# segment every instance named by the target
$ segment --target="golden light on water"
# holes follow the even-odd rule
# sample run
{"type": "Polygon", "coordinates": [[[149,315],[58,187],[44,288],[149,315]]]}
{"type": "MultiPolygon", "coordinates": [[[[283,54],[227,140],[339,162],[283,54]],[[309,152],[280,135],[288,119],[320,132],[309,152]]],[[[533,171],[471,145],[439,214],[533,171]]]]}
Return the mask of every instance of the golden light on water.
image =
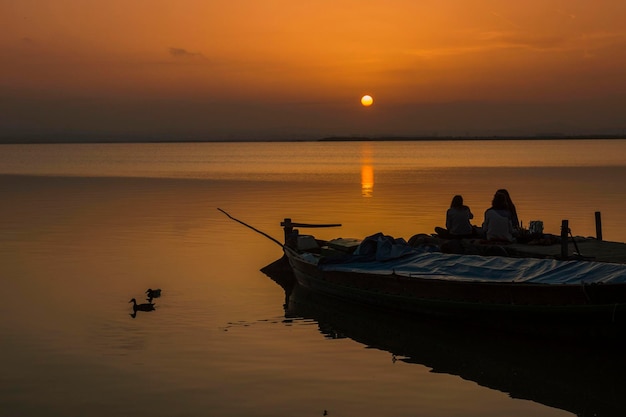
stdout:
{"type": "Polygon", "coordinates": [[[372,151],[369,144],[364,144],[362,149],[361,164],[361,188],[363,197],[373,197],[374,181],[374,170],[372,162],[372,151]]]}
{"type": "Polygon", "coordinates": [[[374,171],[372,165],[361,165],[361,179],[362,197],[373,197],[374,179],[374,171]]]}

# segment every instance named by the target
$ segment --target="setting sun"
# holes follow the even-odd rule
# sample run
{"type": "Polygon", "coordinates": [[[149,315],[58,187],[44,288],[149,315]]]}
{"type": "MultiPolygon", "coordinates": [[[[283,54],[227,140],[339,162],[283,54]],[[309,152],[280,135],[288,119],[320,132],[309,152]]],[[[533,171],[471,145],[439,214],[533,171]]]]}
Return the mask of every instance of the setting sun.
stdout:
{"type": "Polygon", "coordinates": [[[368,107],[372,105],[373,104],[373,100],[372,96],[368,95],[364,95],[361,99],[361,104],[366,107],[368,107]]]}

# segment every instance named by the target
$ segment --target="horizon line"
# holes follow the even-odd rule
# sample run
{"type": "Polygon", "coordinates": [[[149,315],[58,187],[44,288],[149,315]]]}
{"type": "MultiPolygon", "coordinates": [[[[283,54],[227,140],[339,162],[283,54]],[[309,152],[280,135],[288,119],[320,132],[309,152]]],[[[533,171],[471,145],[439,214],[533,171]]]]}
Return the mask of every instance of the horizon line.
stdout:
{"type": "Polygon", "coordinates": [[[547,134],[523,135],[436,135],[417,135],[405,136],[399,135],[367,136],[349,135],[327,136],[315,138],[261,138],[257,139],[229,138],[208,139],[204,138],[183,138],[177,139],[169,137],[162,138],[145,136],[141,137],[118,137],[105,135],[88,137],[81,135],[67,135],[62,139],[55,134],[51,135],[37,135],[15,138],[0,138],[0,144],[56,144],[123,143],[229,143],[272,142],[330,142],[417,141],[464,141],[499,140],[567,140],[612,139],[626,139],[626,134],[582,134],[568,135],[555,133],[547,134]]]}

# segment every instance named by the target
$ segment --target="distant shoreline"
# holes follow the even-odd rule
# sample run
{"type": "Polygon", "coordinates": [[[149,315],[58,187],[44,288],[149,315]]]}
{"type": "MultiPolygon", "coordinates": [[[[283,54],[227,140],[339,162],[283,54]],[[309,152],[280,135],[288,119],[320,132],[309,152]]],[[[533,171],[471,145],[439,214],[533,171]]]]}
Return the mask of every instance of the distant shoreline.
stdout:
{"type": "Polygon", "coordinates": [[[294,142],[381,142],[404,141],[502,141],[529,140],[611,140],[615,139],[620,140],[626,139],[626,134],[607,134],[571,135],[545,134],[547,135],[491,136],[385,136],[377,137],[355,136],[332,136],[319,138],[274,139],[195,139],[187,138],[183,139],[159,138],[102,137],[98,138],[72,137],[61,139],[57,137],[40,136],[15,139],[7,138],[0,138],[0,145],[19,144],[102,144],[109,143],[113,144],[132,143],[233,143],[294,142]]]}
{"type": "Polygon", "coordinates": [[[475,141],[498,140],[578,140],[601,139],[626,139],[626,135],[583,135],[569,136],[559,135],[527,136],[519,135],[521,136],[435,136],[413,137],[376,137],[372,138],[364,137],[329,137],[316,140],[319,141],[475,141]]]}

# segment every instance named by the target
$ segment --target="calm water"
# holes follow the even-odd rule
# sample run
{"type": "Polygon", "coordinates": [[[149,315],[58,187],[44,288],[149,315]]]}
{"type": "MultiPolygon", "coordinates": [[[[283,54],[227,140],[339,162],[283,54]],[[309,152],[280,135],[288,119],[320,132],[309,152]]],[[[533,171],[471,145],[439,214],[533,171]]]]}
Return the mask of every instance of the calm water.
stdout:
{"type": "Polygon", "coordinates": [[[281,220],[287,216],[299,222],[341,222],[343,228],[319,230],[320,237],[362,237],[379,231],[405,238],[441,225],[453,194],[461,193],[479,221],[496,188],[508,188],[523,222],[543,220],[547,232],[559,233],[561,219],[568,219],[574,235],[595,235],[594,211],[602,211],[604,239],[626,242],[626,221],[622,211],[626,201],[626,141],[546,141],[476,142],[159,144],[87,145],[0,145],[0,277],[2,285],[0,317],[0,416],[123,416],[144,413],[154,416],[321,416],[326,409],[329,416],[524,416],[611,415],[622,406],[624,385],[599,358],[588,367],[589,356],[575,354],[568,349],[530,345],[504,356],[518,347],[488,335],[474,335],[376,314],[297,292],[291,294],[259,270],[281,256],[281,247],[224,216],[217,207],[279,239],[281,220]],[[164,289],[155,312],[140,312],[132,319],[130,299],[143,300],[148,287],[164,289]]]}

